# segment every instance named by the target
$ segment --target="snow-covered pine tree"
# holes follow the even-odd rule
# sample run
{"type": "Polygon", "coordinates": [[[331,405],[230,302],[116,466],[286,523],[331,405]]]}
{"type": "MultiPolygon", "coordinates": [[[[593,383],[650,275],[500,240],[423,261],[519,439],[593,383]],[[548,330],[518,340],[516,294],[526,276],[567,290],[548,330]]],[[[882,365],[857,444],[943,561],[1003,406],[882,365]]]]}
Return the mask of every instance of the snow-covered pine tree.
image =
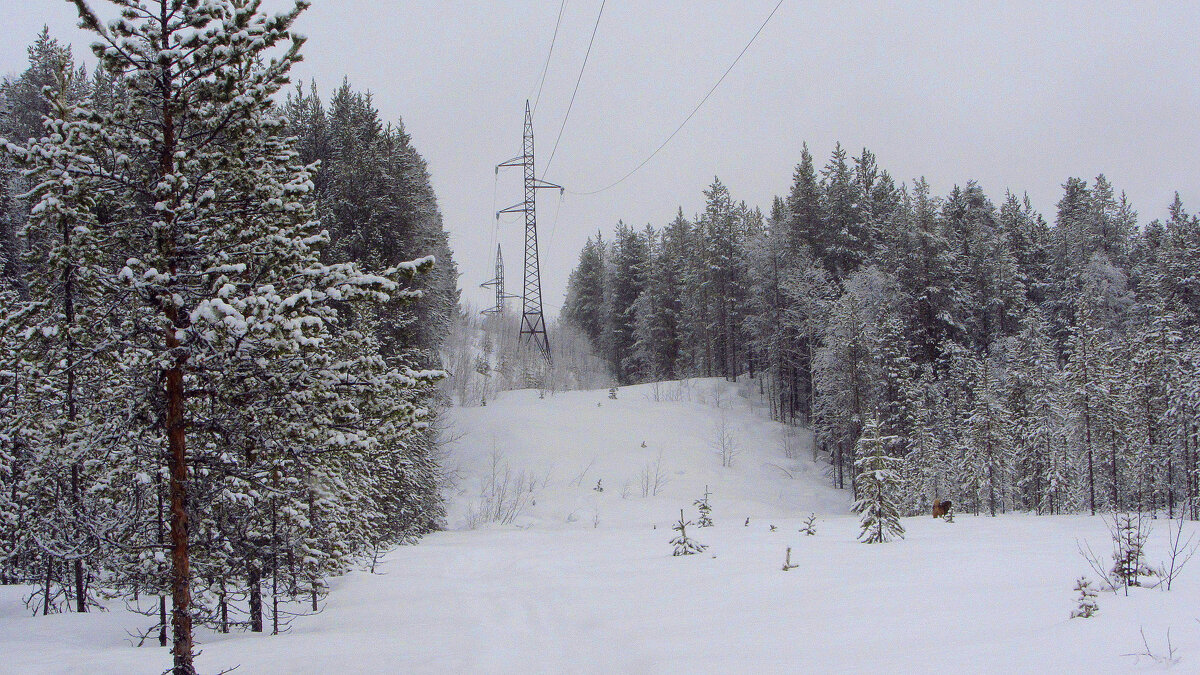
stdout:
{"type": "Polygon", "coordinates": [[[855,466],[859,473],[857,479],[857,498],[852,509],[860,515],[861,530],[859,539],[865,543],[884,543],[895,537],[903,537],[904,529],[900,522],[896,504],[897,472],[898,460],[884,454],[889,439],[882,435],[879,423],[874,416],[869,416],[855,450],[856,459],[855,466]]]}
{"type": "Polygon", "coordinates": [[[98,376],[112,364],[94,356],[108,340],[103,320],[112,308],[104,288],[105,237],[96,217],[95,184],[73,174],[91,168],[85,149],[93,134],[77,113],[71,94],[76,73],[66,64],[60,73],[57,85],[46,88],[49,113],[43,138],[30,144],[33,152],[12,148],[27,181],[36,187],[25,196],[36,202],[22,236],[27,242],[24,284],[31,298],[14,304],[1,321],[0,334],[12,342],[18,358],[12,365],[29,394],[14,400],[18,404],[10,423],[23,439],[23,505],[30,531],[26,532],[29,556],[42,558],[44,567],[39,603],[44,614],[58,607],[52,598],[73,595],[75,611],[86,611],[90,601],[85,568],[94,566],[100,558],[101,524],[90,521],[102,509],[93,497],[99,463],[87,461],[95,439],[89,436],[104,425],[93,415],[98,406],[98,376]],[[62,583],[62,595],[52,588],[58,575],[49,571],[61,565],[72,567],[73,584],[62,583]]]}

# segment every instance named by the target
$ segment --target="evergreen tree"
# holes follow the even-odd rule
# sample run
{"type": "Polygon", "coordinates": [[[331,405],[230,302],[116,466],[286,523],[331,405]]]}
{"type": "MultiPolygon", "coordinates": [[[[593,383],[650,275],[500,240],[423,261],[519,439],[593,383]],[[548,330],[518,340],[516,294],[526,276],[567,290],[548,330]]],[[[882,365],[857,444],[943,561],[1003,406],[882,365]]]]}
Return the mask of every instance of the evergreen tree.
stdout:
{"type": "Polygon", "coordinates": [[[645,365],[638,359],[635,349],[635,304],[645,290],[650,263],[649,245],[642,234],[620,222],[617,227],[616,238],[612,246],[611,264],[607,270],[607,309],[608,326],[602,343],[610,361],[612,370],[622,384],[637,383],[645,374],[645,365]]]}
{"type": "Polygon", "coordinates": [[[837,144],[828,163],[822,171],[822,219],[824,246],[820,254],[830,274],[839,282],[848,278],[869,255],[872,237],[864,222],[861,205],[863,198],[844,149],[837,144]]]}
{"type": "Polygon", "coordinates": [[[698,509],[700,516],[698,522],[698,527],[709,527],[713,526],[713,522],[711,518],[711,507],[708,502],[709,493],[706,485],[705,494],[701,499],[695,501],[694,504],[698,509]]]}
{"type": "Polygon", "coordinates": [[[566,300],[563,307],[563,315],[565,320],[577,326],[593,344],[599,346],[602,342],[606,317],[604,300],[605,292],[604,254],[606,246],[598,232],[594,241],[589,237],[581,253],[578,265],[572,272],[569,279],[566,300]]]}
{"type": "Polygon", "coordinates": [[[885,454],[885,447],[888,439],[882,435],[878,422],[874,417],[869,417],[855,449],[856,460],[855,465],[859,472],[856,491],[857,497],[852,509],[860,515],[861,532],[858,538],[865,543],[884,543],[896,537],[903,537],[904,529],[900,522],[896,501],[898,478],[898,460],[885,454]]]}
{"type": "MultiPolygon", "coordinates": [[[[61,325],[68,328],[103,309],[108,320],[91,321],[92,336],[67,329],[57,344],[12,343],[7,326],[18,325],[24,334],[46,322],[37,314],[56,305],[38,297],[5,317],[6,353],[37,362],[40,345],[68,355],[65,372],[46,371],[68,404],[62,457],[42,464],[39,478],[58,465],[73,474],[78,449],[100,444],[107,449],[97,469],[88,497],[162,501],[157,511],[123,502],[122,510],[152,514],[129,523],[126,531],[104,533],[127,560],[109,579],[118,588],[171,594],[174,673],[193,673],[192,623],[214,617],[214,600],[224,610],[228,582],[242,567],[252,597],[266,572],[277,580],[287,559],[309,561],[314,521],[303,508],[323,500],[308,492],[331,488],[312,477],[358,458],[376,460],[406,452],[426,413],[417,395],[440,375],[383,359],[371,323],[350,327],[341,312],[365,316],[378,303],[415,299],[421,292],[400,286],[434,261],[393,262],[382,274],[368,274],[352,263],[324,263],[320,257],[329,240],[314,219],[311,170],[302,165],[273,100],[299,56],[300,39],[290,29],[305,4],[271,17],[259,13],[257,2],[164,3],[161,11],[133,11],[105,25],[80,1],[82,23],[101,38],[94,50],[104,69],[120,81],[120,96],[99,98],[54,114],[55,132],[22,147],[5,142],[8,153],[39,183],[33,212],[45,233],[59,232],[48,248],[63,283],[61,325]],[[69,401],[108,358],[99,403],[70,414],[69,401]],[[110,421],[82,436],[71,431],[82,415],[110,421]],[[72,356],[87,353],[91,361],[72,367],[72,356]],[[169,562],[151,555],[155,549],[170,551],[169,562]],[[93,195],[105,195],[112,203],[96,204],[93,195]],[[100,288],[104,305],[87,293],[100,288]]],[[[65,418],[53,402],[24,418],[31,428],[54,429],[65,418]]],[[[67,499],[72,516],[98,514],[104,505],[67,499]]],[[[356,541],[341,539],[325,550],[362,551],[356,541]]],[[[313,575],[331,572],[300,561],[313,575]]]]}
{"type": "Polygon", "coordinates": [[[686,532],[686,526],[691,525],[691,521],[685,521],[682,509],[679,521],[671,528],[679,534],[670,542],[674,548],[673,551],[673,556],[680,556],[697,554],[705,551],[707,546],[699,543],[689,537],[686,532]]]}

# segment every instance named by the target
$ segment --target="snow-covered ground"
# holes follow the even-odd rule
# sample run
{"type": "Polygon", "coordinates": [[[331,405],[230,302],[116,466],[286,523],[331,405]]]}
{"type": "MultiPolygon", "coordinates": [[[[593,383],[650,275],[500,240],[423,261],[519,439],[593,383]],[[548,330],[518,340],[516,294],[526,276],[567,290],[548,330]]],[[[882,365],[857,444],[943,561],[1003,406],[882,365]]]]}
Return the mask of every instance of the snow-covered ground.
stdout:
{"type": "MultiPolygon", "coordinates": [[[[198,634],[204,673],[237,666],[240,673],[355,673],[868,672],[1123,673],[1162,668],[1151,657],[1126,656],[1147,650],[1166,657],[1168,629],[1179,672],[1200,672],[1200,559],[1168,591],[1135,588],[1129,597],[1102,592],[1096,617],[1072,620],[1074,579],[1091,571],[1076,549],[1078,540],[1107,555],[1109,535],[1099,517],[958,516],[952,524],[926,517],[905,519],[906,539],[882,545],[863,545],[845,494],[830,489],[802,439],[789,440],[794,458],[786,457],[784,434],[729,383],[706,381],[622,388],[614,401],[603,391],[561,393],[539,401],[535,392],[508,392],[484,408],[455,409],[449,460],[459,479],[449,498],[452,529],[391,553],[375,575],[358,571],[336,581],[324,613],[297,619],[285,636],[198,634]],[[690,520],[707,484],[716,527],[688,530],[709,549],[702,555],[672,558],[669,527],[683,508],[690,520]],[[502,511],[514,514],[507,525],[479,523],[493,486],[508,476],[502,511]],[[718,449],[722,418],[740,453],[724,468],[718,449]],[[809,511],[818,513],[817,536],[802,536],[798,530],[809,511]],[[655,464],[663,480],[657,495],[642,496],[643,474],[652,493],[655,464]],[[796,569],[781,570],[787,546],[796,569]]],[[[30,617],[19,601],[24,589],[0,588],[0,672],[156,673],[170,663],[161,647],[131,648],[125,633],[145,626],[145,619],[118,609],[104,614],[30,617]]],[[[1152,564],[1165,557],[1167,522],[1158,519],[1148,549],[1152,564]]]]}

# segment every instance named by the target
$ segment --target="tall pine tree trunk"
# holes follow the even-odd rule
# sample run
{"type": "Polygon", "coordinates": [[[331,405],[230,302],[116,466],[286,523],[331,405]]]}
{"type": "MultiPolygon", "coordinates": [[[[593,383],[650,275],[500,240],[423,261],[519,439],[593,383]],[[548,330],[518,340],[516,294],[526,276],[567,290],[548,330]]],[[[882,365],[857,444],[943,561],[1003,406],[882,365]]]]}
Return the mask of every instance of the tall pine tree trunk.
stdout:
{"type": "MultiPolygon", "coordinates": [[[[176,335],[176,330],[185,328],[186,317],[170,298],[163,298],[163,305],[168,324],[164,330],[166,348],[173,356],[172,366],[163,373],[166,384],[166,420],[169,472],[172,607],[173,675],[194,675],[193,633],[191,616],[189,526],[187,494],[187,473],[184,373],[189,360],[176,335]]],[[[158,180],[162,181],[175,173],[176,132],[173,106],[176,92],[173,73],[168,65],[160,70],[161,124],[163,138],[158,157],[158,180]]],[[[160,253],[172,277],[178,274],[179,252],[175,250],[173,211],[169,208],[166,212],[165,234],[159,240],[160,253]]],[[[165,52],[172,49],[171,15],[175,11],[164,0],[160,5],[159,21],[163,28],[160,47],[165,52]]]]}

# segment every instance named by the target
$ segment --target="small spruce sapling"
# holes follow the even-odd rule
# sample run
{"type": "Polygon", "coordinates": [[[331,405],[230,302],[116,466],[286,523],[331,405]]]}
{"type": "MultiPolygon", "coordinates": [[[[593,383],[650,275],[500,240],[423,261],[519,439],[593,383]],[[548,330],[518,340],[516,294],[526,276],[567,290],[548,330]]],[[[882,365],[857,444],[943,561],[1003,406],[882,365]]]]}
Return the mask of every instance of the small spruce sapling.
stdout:
{"type": "Polygon", "coordinates": [[[1115,585],[1124,586],[1126,596],[1130,586],[1141,586],[1140,577],[1151,576],[1156,573],[1144,560],[1144,547],[1152,528],[1140,512],[1114,514],[1113,523],[1110,529],[1114,545],[1114,564],[1110,572],[1115,585]]]}
{"type": "Polygon", "coordinates": [[[711,507],[707,501],[710,495],[707,484],[703,498],[695,501],[694,505],[698,507],[699,517],[697,524],[698,527],[712,527],[714,524],[711,518],[711,507]]]}
{"type": "Polygon", "coordinates": [[[686,532],[686,526],[691,525],[691,521],[685,521],[682,508],[680,520],[671,528],[680,534],[669,542],[674,546],[673,556],[691,555],[703,552],[707,547],[689,538],[686,532]]]}
{"type": "Polygon", "coordinates": [[[1085,577],[1080,577],[1077,582],[1074,590],[1079,593],[1077,608],[1071,612],[1071,618],[1089,618],[1095,614],[1099,609],[1096,601],[1097,591],[1091,586],[1091,582],[1085,577]]]}
{"type": "Polygon", "coordinates": [[[817,533],[815,523],[817,518],[815,513],[810,513],[803,526],[800,530],[801,533],[807,536],[815,536],[817,533]]]}
{"type": "Polygon", "coordinates": [[[785,555],[785,562],[782,568],[783,571],[789,571],[789,570],[797,567],[798,565],[790,563],[790,555],[791,547],[787,547],[785,555]]]}

